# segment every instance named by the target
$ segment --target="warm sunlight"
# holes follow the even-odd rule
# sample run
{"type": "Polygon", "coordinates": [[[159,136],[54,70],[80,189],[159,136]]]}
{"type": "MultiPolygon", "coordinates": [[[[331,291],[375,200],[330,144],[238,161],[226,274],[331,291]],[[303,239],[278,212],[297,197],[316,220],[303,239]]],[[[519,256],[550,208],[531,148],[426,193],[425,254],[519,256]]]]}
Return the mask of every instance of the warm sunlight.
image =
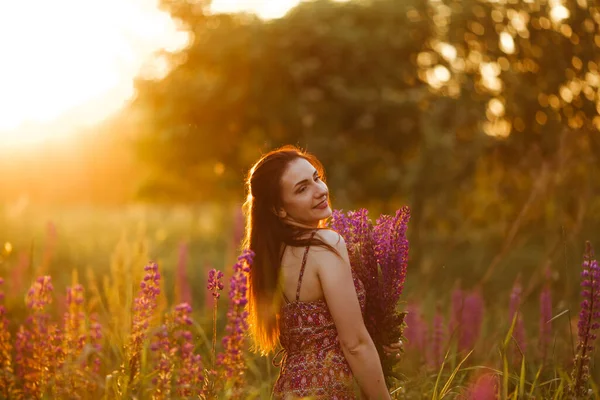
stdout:
{"type": "Polygon", "coordinates": [[[272,18],[280,18],[289,10],[300,2],[300,0],[212,0],[211,9],[215,12],[219,12],[246,11],[253,12],[265,19],[272,18]]]}
{"type": "Polygon", "coordinates": [[[132,79],[152,52],[160,48],[177,48],[187,43],[187,35],[176,31],[175,25],[167,14],[158,10],[156,0],[107,0],[101,1],[79,0],[59,0],[51,1],[35,0],[31,2],[0,2],[0,50],[3,54],[0,69],[0,147],[28,144],[59,135],[64,135],[78,127],[96,122],[119,108],[132,93],[132,79]]]}
{"type": "MultiPolygon", "coordinates": [[[[168,15],[157,8],[158,0],[59,0],[51,1],[35,0],[31,2],[0,2],[0,49],[2,56],[0,67],[0,149],[37,143],[49,138],[68,136],[82,127],[94,124],[120,108],[133,94],[132,81],[153,52],[162,48],[173,49],[184,47],[188,40],[187,34],[177,31],[175,24],[168,15]]],[[[302,0],[213,0],[211,7],[213,12],[227,12],[244,11],[253,12],[265,19],[281,17],[302,0]]]]}

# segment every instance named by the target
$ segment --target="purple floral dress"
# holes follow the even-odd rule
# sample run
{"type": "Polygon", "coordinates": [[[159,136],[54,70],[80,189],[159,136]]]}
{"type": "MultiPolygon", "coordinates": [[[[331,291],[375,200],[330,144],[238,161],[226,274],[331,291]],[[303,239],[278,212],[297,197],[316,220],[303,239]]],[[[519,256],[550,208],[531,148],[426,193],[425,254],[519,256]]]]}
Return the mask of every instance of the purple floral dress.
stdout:
{"type": "MultiPolygon", "coordinates": [[[[280,340],[283,356],[280,364],[273,364],[282,368],[274,387],[273,399],[295,399],[309,396],[313,399],[346,400],[359,398],[350,367],[341,349],[335,325],[325,300],[307,301],[299,301],[300,289],[309,246],[307,246],[304,254],[298,282],[295,302],[286,301],[281,310],[280,321],[280,340]]],[[[354,283],[363,316],[365,311],[366,297],[364,286],[352,270],[354,283]]]]}

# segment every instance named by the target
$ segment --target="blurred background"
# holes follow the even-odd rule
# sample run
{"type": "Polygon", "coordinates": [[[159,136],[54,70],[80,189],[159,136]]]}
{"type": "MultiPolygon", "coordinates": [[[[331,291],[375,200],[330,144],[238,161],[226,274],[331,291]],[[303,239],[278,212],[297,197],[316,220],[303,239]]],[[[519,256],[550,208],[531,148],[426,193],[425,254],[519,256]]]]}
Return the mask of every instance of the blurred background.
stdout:
{"type": "Polygon", "coordinates": [[[293,143],[315,154],[325,165],[335,209],[368,208],[373,218],[409,204],[412,214],[409,229],[411,252],[406,290],[407,300],[416,294],[435,300],[435,290],[450,290],[459,279],[464,287],[484,287],[488,300],[508,291],[518,277],[523,281],[525,302],[536,299],[543,283],[552,282],[556,313],[571,307],[577,315],[579,273],[585,239],[598,247],[600,220],[600,8],[589,0],[355,0],[351,1],[245,0],[114,0],[98,1],[0,2],[0,215],[1,275],[16,275],[9,286],[16,293],[27,288],[33,276],[49,272],[58,286],[71,282],[72,270],[103,275],[117,262],[133,262],[139,254],[159,261],[165,267],[167,293],[174,298],[174,266],[184,258],[197,303],[202,303],[208,266],[228,270],[237,255],[242,226],[240,211],[245,173],[261,154],[283,144],[293,143]]]}

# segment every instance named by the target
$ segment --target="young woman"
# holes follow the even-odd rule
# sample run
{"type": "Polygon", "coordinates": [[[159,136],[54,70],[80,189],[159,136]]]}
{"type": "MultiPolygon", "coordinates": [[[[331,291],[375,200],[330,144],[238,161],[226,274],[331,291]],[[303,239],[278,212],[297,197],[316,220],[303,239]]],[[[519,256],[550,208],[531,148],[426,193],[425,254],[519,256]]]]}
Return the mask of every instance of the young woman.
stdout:
{"type": "MultiPolygon", "coordinates": [[[[249,314],[250,328],[256,350],[265,355],[282,345],[281,371],[273,390],[274,399],[291,399],[309,396],[314,399],[356,399],[358,391],[368,399],[390,399],[385,383],[378,352],[362,320],[365,307],[365,289],[352,270],[344,240],[336,232],[324,228],[325,222],[331,215],[330,199],[322,165],[315,157],[293,146],[285,146],[263,156],[251,169],[247,178],[246,223],[245,247],[255,252],[249,278],[249,314]]],[[[398,356],[402,342],[383,347],[388,355],[398,356]]]]}

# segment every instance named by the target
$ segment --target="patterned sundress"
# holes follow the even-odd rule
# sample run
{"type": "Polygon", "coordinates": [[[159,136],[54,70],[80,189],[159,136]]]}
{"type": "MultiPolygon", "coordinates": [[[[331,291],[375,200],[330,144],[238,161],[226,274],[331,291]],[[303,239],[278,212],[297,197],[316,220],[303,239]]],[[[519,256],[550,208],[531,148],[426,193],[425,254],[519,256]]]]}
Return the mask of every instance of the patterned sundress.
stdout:
{"type": "MultiPolygon", "coordinates": [[[[295,302],[289,302],[287,298],[281,309],[280,320],[280,340],[283,356],[280,364],[273,362],[277,366],[281,366],[280,374],[274,386],[273,399],[294,399],[306,397],[317,400],[354,400],[359,398],[350,367],[341,349],[336,328],[326,302],[322,299],[314,301],[299,301],[300,289],[308,252],[310,246],[306,246],[298,279],[295,302]]],[[[352,270],[353,280],[363,316],[365,311],[366,297],[364,286],[352,270]]]]}

